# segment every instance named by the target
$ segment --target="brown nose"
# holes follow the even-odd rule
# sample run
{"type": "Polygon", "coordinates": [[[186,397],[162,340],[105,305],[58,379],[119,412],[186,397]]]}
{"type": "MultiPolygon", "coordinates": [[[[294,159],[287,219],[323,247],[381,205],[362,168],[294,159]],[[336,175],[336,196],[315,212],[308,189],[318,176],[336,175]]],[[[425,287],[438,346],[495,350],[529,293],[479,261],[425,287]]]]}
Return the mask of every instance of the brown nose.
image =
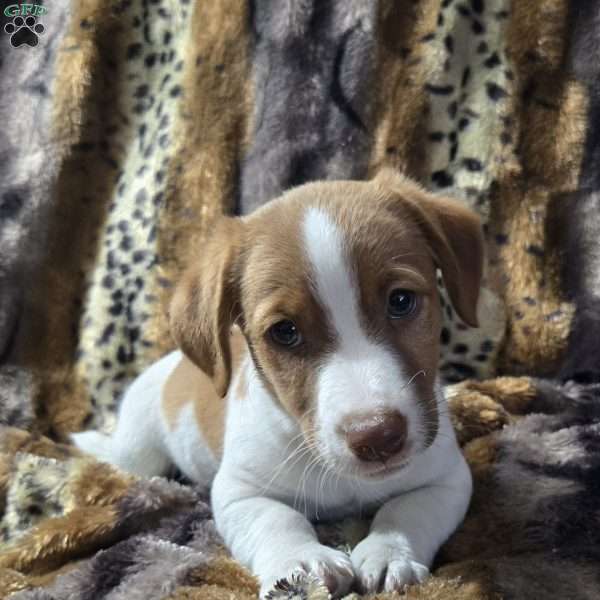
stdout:
{"type": "Polygon", "coordinates": [[[405,444],[407,433],[407,422],[403,415],[395,411],[381,411],[373,413],[358,415],[353,415],[347,418],[342,428],[348,445],[352,451],[360,460],[370,462],[384,462],[401,451],[405,444]]]}

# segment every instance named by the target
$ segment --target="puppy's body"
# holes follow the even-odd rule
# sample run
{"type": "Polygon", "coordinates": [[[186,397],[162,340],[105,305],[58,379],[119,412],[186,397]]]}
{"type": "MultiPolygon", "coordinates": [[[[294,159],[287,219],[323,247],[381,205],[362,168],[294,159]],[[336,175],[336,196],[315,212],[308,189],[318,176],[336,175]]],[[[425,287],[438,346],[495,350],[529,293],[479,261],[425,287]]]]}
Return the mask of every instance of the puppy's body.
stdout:
{"type": "Polygon", "coordinates": [[[299,188],[243,220],[228,220],[220,240],[222,255],[209,253],[200,275],[191,274],[180,287],[172,305],[174,333],[186,355],[175,351],[148,369],[134,383],[123,400],[116,432],[109,438],[93,432],[75,435],[77,445],[138,475],[162,474],[173,461],[191,480],[212,485],[212,501],[216,524],[233,554],[259,576],[264,592],[278,579],[298,569],[317,574],[337,595],[346,592],[355,579],[363,591],[390,590],[424,578],[437,550],[464,516],[471,494],[471,475],[459,450],[436,373],[441,318],[434,271],[439,266],[459,314],[466,322],[474,323],[481,266],[481,241],[476,218],[449,201],[433,201],[413,183],[389,174],[373,183],[313,184],[299,188]],[[359,514],[375,513],[370,533],[349,556],[319,544],[309,521],[359,514]]]}
{"type": "MultiPolygon", "coordinates": [[[[397,474],[383,480],[377,479],[357,483],[355,478],[335,474],[318,463],[308,472],[307,467],[313,456],[298,457],[298,449],[302,444],[296,424],[273,400],[264,388],[246,351],[230,393],[222,400],[208,384],[209,380],[179,351],[174,351],[155,363],[141,375],[123,399],[117,431],[111,438],[104,436],[103,444],[108,451],[102,458],[116,463],[125,470],[145,476],[165,474],[171,464],[176,464],[187,478],[202,484],[211,485],[222,461],[235,465],[240,474],[254,477],[257,491],[262,490],[305,513],[310,520],[340,518],[361,512],[367,515],[387,497],[440,480],[457,459],[453,430],[445,413],[441,419],[438,440],[397,474]],[[220,427],[221,419],[226,425],[222,447],[209,432],[220,427]],[[178,377],[176,394],[169,394],[174,377],[178,377]],[[201,420],[208,414],[213,414],[210,420],[201,420]],[[162,458],[157,462],[156,457],[159,452],[162,458]]],[[[89,439],[89,451],[97,453],[99,437],[95,431],[74,435],[79,445],[89,439]]],[[[441,414],[446,412],[443,394],[438,390],[441,414]]]]}

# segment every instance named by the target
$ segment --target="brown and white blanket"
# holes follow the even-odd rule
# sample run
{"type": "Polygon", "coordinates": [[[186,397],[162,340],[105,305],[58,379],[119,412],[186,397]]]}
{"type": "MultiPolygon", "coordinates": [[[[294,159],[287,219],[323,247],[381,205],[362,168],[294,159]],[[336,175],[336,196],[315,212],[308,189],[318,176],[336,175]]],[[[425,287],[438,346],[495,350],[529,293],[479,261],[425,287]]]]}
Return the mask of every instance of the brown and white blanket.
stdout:
{"type": "MultiPolygon", "coordinates": [[[[164,479],[138,480],[80,454],[67,444],[68,433],[93,426],[111,430],[121,392],[139,371],[172,347],[164,305],[185,262],[203,250],[203,240],[219,212],[246,213],[292,186],[319,178],[367,178],[385,163],[405,171],[431,189],[459,197],[483,215],[488,251],[483,328],[466,332],[448,310],[441,366],[447,381],[456,430],[474,474],[475,493],[466,522],[441,550],[431,580],[406,592],[407,599],[495,600],[500,599],[599,599],[600,508],[600,181],[599,0],[333,0],[329,1],[53,0],[29,24],[16,21],[15,2],[3,2],[0,17],[0,531],[0,598],[42,600],[255,598],[257,581],[227,554],[214,528],[206,495],[183,482],[164,479]]],[[[362,535],[365,522],[321,523],[320,534],[327,543],[348,548],[362,535]]],[[[273,597],[321,600],[327,592],[313,581],[282,582],[273,597]]]]}

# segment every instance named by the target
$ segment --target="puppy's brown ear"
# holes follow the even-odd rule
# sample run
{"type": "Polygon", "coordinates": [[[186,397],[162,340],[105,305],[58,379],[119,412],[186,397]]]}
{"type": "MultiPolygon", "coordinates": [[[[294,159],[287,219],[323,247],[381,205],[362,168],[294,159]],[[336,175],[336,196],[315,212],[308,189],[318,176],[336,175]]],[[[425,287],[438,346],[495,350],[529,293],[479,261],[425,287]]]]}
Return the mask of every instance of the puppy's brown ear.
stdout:
{"type": "Polygon", "coordinates": [[[231,377],[231,363],[230,330],[240,311],[239,302],[239,263],[243,229],[239,218],[221,217],[214,232],[202,250],[202,256],[188,267],[176,289],[170,304],[169,317],[173,337],[186,356],[211,378],[218,394],[222,397],[226,395],[231,377]]]}
{"type": "Polygon", "coordinates": [[[430,245],[436,265],[441,269],[444,282],[454,306],[461,318],[465,323],[474,327],[478,327],[477,306],[483,271],[484,247],[481,222],[478,215],[458,201],[428,193],[416,183],[389,169],[383,169],[375,178],[375,184],[387,191],[392,191],[409,211],[417,222],[430,245]]]}

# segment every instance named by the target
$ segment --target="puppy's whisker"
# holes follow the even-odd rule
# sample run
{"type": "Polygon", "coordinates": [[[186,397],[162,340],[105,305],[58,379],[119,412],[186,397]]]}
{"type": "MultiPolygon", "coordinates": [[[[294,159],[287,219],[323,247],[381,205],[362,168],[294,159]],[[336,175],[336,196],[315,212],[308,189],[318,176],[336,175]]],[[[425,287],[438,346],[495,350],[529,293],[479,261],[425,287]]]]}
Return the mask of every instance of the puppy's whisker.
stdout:
{"type": "Polygon", "coordinates": [[[391,261],[398,260],[396,259],[412,256],[423,257],[430,256],[425,253],[415,252],[405,252],[407,253],[402,253],[394,256],[389,260],[391,261]]]}
{"type": "Polygon", "coordinates": [[[311,449],[306,444],[302,443],[277,467],[274,474],[262,490],[262,494],[266,492],[278,477],[286,466],[290,467],[290,470],[303,458],[311,453],[311,449]],[[288,464],[291,459],[294,459],[292,463],[288,464]]]}
{"type": "Polygon", "coordinates": [[[316,516],[319,520],[319,506],[321,502],[324,504],[323,499],[324,491],[323,487],[325,478],[328,473],[327,467],[320,470],[322,471],[317,477],[317,483],[316,506],[316,516]]]}
{"type": "Polygon", "coordinates": [[[436,408],[433,408],[429,409],[425,409],[422,414],[426,417],[450,417],[451,415],[449,411],[445,409],[440,410],[436,408]]]}
{"type": "Polygon", "coordinates": [[[322,498],[324,497],[326,482],[327,484],[327,478],[329,475],[329,481],[333,481],[333,478],[337,475],[339,483],[339,477],[340,473],[339,469],[334,468],[334,467],[326,462],[323,463],[324,469],[324,477],[322,481],[322,498]]]}
{"type": "MultiPolygon", "coordinates": [[[[302,486],[304,501],[304,514],[308,517],[308,501],[306,487],[306,483],[310,476],[313,470],[316,468],[320,461],[320,459],[317,455],[309,465],[308,471],[306,473],[303,477],[303,481],[302,486]]],[[[315,505],[318,512],[318,505],[318,504],[315,505]]],[[[317,519],[318,517],[318,513],[317,511],[317,519]]]]}
{"type": "Polygon", "coordinates": [[[408,380],[401,389],[400,392],[404,391],[414,380],[417,376],[422,374],[424,377],[427,373],[423,370],[419,370],[408,380]]]}
{"type": "Polygon", "coordinates": [[[300,480],[294,499],[294,509],[297,505],[298,494],[302,491],[304,498],[304,509],[303,513],[306,514],[307,510],[306,487],[306,478],[308,474],[312,468],[319,460],[319,458],[313,456],[311,460],[307,462],[302,473],[300,480]]]}
{"type": "Polygon", "coordinates": [[[229,315],[230,323],[238,323],[243,313],[241,312],[234,316],[233,311],[235,310],[235,306],[232,306],[229,315]]]}
{"type": "Polygon", "coordinates": [[[336,478],[335,489],[336,495],[339,488],[340,481],[341,479],[342,473],[340,469],[336,469],[336,478]]]}
{"type": "Polygon", "coordinates": [[[302,440],[296,449],[284,459],[276,469],[275,472],[267,484],[263,489],[263,493],[267,490],[281,473],[286,466],[292,468],[301,460],[306,456],[312,453],[314,449],[311,437],[313,434],[313,430],[309,430],[306,435],[301,431],[289,441],[284,450],[284,454],[288,452],[289,447],[299,439],[302,440]],[[292,459],[294,459],[292,463],[288,464],[292,459]]]}

